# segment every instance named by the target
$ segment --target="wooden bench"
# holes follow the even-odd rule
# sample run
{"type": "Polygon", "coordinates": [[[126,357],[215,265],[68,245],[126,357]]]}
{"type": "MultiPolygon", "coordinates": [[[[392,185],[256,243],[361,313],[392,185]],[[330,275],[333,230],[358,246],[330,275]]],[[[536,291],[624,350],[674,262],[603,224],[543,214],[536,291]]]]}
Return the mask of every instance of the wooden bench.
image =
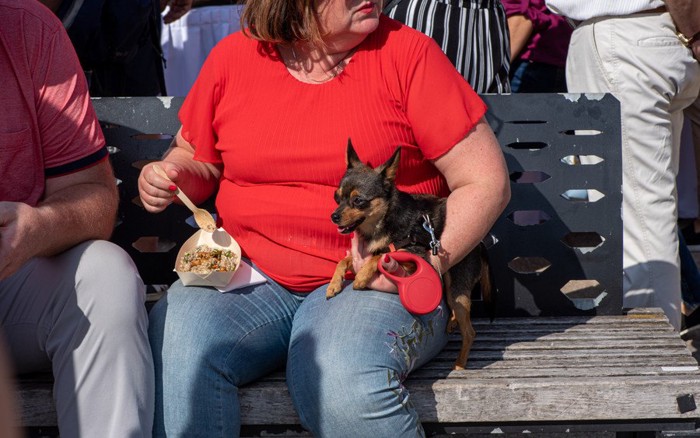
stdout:
{"type": "MultiPolygon", "coordinates": [[[[477,335],[466,371],[451,371],[460,340],[455,336],[440,355],[406,379],[405,384],[430,436],[493,433],[573,433],[627,436],[659,433],[676,436],[697,436],[700,414],[694,398],[700,395],[700,372],[697,362],[659,309],[622,310],[622,270],[621,175],[619,105],[613,97],[605,95],[484,95],[489,107],[488,119],[503,147],[512,180],[513,199],[487,239],[499,295],[498,317],[490,323],[477,303],[475,325],[477,335]]],[[[172,269],[178,246],[195,231],[188,210],[176,207],[156,216],[146,213],[137,200],[136,181],[141,165],[160,156],[179,126],[176,116],[181,98],[97,98],[94,103],[110,147],[121,193],[120,218],[112,239],[131,254],[148,286],[151,299],[155,301],[175,278],[172,269]]],[[[287,391],[282,372],[240,389],[243,436],[309,436],[301,428],[287,391]]],[[[56,418],[51,399],[51,376],[19,376],[23,425],[40,435],[55,430],[56,418]]]]}

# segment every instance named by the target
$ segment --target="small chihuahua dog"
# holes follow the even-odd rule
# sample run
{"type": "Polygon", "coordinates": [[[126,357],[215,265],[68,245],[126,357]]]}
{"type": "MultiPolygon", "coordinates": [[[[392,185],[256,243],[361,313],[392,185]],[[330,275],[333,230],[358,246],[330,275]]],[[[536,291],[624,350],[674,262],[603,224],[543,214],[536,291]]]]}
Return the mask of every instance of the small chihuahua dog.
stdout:
{"type": "MultiPolygon", "coordinates": [[[[398,190],[394,184],[400,159],[400,147],[383,165],[373,168],[361,162],[349,139],[346,158],[347,168],[334,197],[338,206],[331,216],[332,222],[338,226],[338,231],[343,234],[357,232],[373,257],[355,275],[353,285],[355,289],[365,289],[377,271],[377,261],[389,251],[392,244],[396,249],[409,251],[428,259],[430,251],[437,255],[440,249],[439,238],[443,230],[446,216],[446,199],[426,194],[411,194],[398,190]]],[[[447,291],[446,300],[451,310],[451,316],[447,326],[448,332],[452,332],[458,325],[462,338],[462,347],[453,369],[464,369],[475,335],[470,316],[472,290],[479,282],[483,301],[492,306],[492,286],[485,247],[481,243],[462,260],[443,275],[443,290],[447,291]]],[[[345,273],[353,270],[352,256],[348,256],[339,262],[327,290],[327,298],[332,298],[342,290],[345,273]]],[[[410,272],[416,266],[404,266],[410,272]]]]}

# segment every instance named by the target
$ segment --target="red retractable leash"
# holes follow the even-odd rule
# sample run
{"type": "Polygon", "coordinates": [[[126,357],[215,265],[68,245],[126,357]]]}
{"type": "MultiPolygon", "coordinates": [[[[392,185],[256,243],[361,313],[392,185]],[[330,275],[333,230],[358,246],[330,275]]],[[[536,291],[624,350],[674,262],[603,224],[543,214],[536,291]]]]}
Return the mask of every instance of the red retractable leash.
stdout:
{"type": "Polygon", "coordinates": [[[378,262],[378,269],[394,283],[397,285],[400,299],[403,306],[411,313],[420,315],[427,314],[435,310],[439,304],[442,298],[442,285],[438,274],[426,260],[416,254],[405,251],[390,252],[388,255],[399,263],[412,262],[416,264],[416,271],[408,277],[399,277],[386,271],[381,262],[381,258],[378,262]]]}

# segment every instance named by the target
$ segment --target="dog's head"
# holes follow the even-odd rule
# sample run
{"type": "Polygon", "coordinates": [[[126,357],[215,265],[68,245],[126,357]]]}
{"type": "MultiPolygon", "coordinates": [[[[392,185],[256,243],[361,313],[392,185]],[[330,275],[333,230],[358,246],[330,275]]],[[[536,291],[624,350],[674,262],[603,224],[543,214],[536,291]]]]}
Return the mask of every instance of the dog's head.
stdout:
{"type": "Polygon", "coordinates": [[[346,158],[347,168],[338,188],[334,194],[334,198],[338,206],[331,216],[331,220],[338,226],[338,231],[343,234],[347,234],[356,230],[366,239],[372,239],[377,231],[377,225],[387,212],[395,188],[394,183],[400,159],[400,148],[397,148],[393,155],[383,164],[375,168],[370,167],[362,162],[354,149],[350,140],[348,140],[346,158]]]}

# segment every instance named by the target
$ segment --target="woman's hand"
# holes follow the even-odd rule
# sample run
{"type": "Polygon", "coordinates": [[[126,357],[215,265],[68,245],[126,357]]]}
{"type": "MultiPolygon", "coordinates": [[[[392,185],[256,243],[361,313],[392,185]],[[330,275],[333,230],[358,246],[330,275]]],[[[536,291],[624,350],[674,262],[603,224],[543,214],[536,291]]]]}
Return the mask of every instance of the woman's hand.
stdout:
{"type": "Polygon", "coordinates": [[[176,135],[169,149],[163,156],[164,160],[150,163],[142,169],[138,179],[139,196],[146,210],[152,213],[157,213],[162,211],[173,202],[176,196],[175,192],[178,188],[188,195],[194,204],[198,204],[208,199],[217,190],[223,168],[222,164],[214,164],[194,161],[194,148],[182,137],[181,128],[176,135]],[[158,165],[164,170],[171,181],[156,174],[153,168],[154,165],[158,165]]]}
{"type": "MultiPolygon", "coordinates": [[[[351,237],[351,249],[349,252],[353,260],[353,268],[354,272],[358,272],[365,263],[371,263],[372,255],[366,251],[364,240],[354,232],[351,237]]],[[[378,271],[368,285],[369,289],[385,292],[394,293],[398,293],[397,286],[379,271],[378,271]]],[[[400,277],[407,275],[402,266],[387,254],[381,257],[379,263],[382,263],[387,272],[400,277]]]]}
{"type": "Polygon", "coordinates": [[[146,210],[152,213],[157,213],[162,211],[173,202],[177,188],[173,182],[177,181],[181,170],[178,165],[167,161],[161,161],[150,163],[142,168],[138,181],[139,196],[146,210]],[[156,173],[153,168],[154,164],[160,166],[172,181],[169,181],[156,173]]]}

